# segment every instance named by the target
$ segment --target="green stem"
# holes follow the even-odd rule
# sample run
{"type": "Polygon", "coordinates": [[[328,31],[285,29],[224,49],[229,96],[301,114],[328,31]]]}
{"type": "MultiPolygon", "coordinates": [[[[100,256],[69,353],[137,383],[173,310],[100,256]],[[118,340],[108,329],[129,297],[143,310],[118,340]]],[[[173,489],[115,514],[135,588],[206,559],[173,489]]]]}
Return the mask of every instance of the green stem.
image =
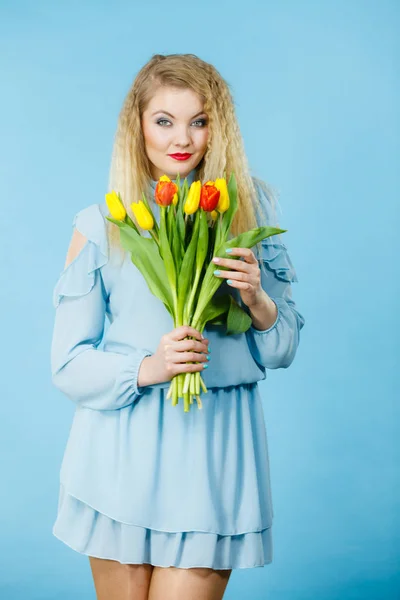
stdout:
{"type": "Polygon", "coordinates": [[[153,230],[149,230],[150,234],[153,238],[155,242],[156,242],[159,247],[160,244],[159,239],[155,231],[153,230]]]}
{"type": "Polygon", "coordinates": [[[192,310],[195,297],[197,291],[198,285],[200,278],[202,269],[198,269],[196,272],[195,277],[189,298],[188,302],[185,304],[184,315],[184,323],[187,324],[190,318],[192,310]]]}
{"type": "Polygon", "coordinates": [[[127,213],[124,220],[124,222],[126,222],[128,224],[140,235],[140,233],[136,225],[127,213]]]}

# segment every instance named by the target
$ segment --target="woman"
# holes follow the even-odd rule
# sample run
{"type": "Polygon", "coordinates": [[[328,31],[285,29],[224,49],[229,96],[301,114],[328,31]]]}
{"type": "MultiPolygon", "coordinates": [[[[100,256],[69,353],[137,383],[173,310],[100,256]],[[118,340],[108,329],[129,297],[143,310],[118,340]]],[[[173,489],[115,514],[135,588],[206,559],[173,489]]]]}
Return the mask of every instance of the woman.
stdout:
{"type": "MultiPolygon", "coordinates": [[[[291,283],[298,279],[282,239],[277,235],[262,241],[260,257],[244,247],[232,249],[241,260],[225,257],[218,263],[229,271],[216,269],[215,275],[224,279],[218,292],[229,291],[252,317],[252,327],[244,334],[224,336],[216,325],[205,328],[205,337],[191,327],[175,327],[163,304],[149,291],[143,278],[119,244],[119,229],[105,218],[109,213],[105,202],[88,205],[75,215],[73,232],[65,266],[54,289],[55,320],[51,354],[53,383],[77,405],[61,469],[59,506],[53,534],[77,551],[89,556],[98,599],[169,600],[186,597],[216,600],[222,598],[232,569],[262,566],[272,561],[272,506],[266,428],[257,382],[266,378],[266,368],[287,368],[294,359],[304,321],[292,298],[291,283]],[[176,408],[165,398],[173,375],[200,370],[209,392],[202,397],[202,411],[194,404],[187,414],[180,403],[176,408]],[[105,314],[110,324],[105,333],[105,314]]],[[[238,181],[238,209],[232,228],[233,235],[263,223],[277,225],[271,196],[266,185],[250,176],[228,85],[213,66],[192,55],[155,55],[139,72],[127,96],[119,118],[112,159],[109,188],[119,192],[127,210],[145,188],[153,198],[156,181],[162,174],[189,179],[211,180],[234,171],[238,181]]],[[[152,209],[158,218],[158,205],[152,200],[152,209]]]]}

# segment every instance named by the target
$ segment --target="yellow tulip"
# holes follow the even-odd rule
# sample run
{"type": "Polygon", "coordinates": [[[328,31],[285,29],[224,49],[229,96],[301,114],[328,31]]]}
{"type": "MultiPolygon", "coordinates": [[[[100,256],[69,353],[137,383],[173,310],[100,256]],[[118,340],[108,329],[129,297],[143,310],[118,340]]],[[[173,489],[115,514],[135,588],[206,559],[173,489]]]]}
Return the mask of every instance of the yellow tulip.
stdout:
{"type": "Polygon", "coordinates": [[[168,176],[164,174],[164,175],[159,178],[159,181],[162,181],[171,182],[171,180],[168,176]]]}
{"type": "Polygon", "coordinates": [[[200,201],[201,189],[201,181],[194,181],[191,185],[189,189],[188,195],[184,206],[184,210],[185,214],[191,214],[195,213],[199,206],[200,201]]]}
{"type": "Polygon", "coordinates": [[[153,229],[154,225],[154,221],[152,216],[148,210],[146,206],[141,199],[138,203],[132,203],[131,206],[133,212],[140,227],[145,230],[149,230],[153,229]]]}
{"type": "Polygon", "coordinates": [[[123,221],[127,215],[126,210],[118,194],[113,189],[110,193],[106,193],[105,196],[107,205],[111,214],[114,219],[123,221]]]}
{"type": "Polygon", "coordinates": [[[216,220],[218,216],[218,212],[215,210],[210,213],[211,214],[211,218],[214,220],[216,220]]]}
{"type": "Polygon", "coordinates": [[[176,192],[173,197],[172,203],[174,204],[172,205],[176,205],[178,202],[178,195],[176,192]]]}
{"type": "Polygon", "coordinates": [[[228,190],[227,185],[225,178],[217,178],[214,185],[220,192],[220,196],[218,204],[216,208],[220,213],[224,213],[229,208],[230,202],[228,190]]]}

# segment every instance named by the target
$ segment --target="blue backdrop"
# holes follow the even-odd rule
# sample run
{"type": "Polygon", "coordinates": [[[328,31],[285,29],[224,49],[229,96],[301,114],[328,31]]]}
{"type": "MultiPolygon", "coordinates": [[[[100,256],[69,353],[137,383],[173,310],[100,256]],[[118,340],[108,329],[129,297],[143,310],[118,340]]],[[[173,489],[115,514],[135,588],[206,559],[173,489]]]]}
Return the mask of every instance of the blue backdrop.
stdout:
{"type": "Polygon", "coordinates": [[[2,319],[0,452],[2,457],[0,595],[4,600],[95,599],[88,559],[63,545],[51,533],[57,507],[59,469],[75,406],[51,386],[49,354],[53,322],[52,290],[64,264],[74,213],[104,198],[114,132],[121,104],[137,71],[154,53],[191,52],[214,64],[231,85],[252,170],[280,192],[280,224],[300,282],[293,284],[293,295],[306,320],[297,357],[289,370],[270,371],[261,385],[270,451],[274,509],[274,562],[261,569],[233,571],[225,597],[229,600],[248,598],[252,600],[392,600],[400,598],[399,444],[394,437],[399,428],[398,373],[399,294],[396,226],[399,222],[399,1],[270,1],[179,3],[151,2],[145,5],[126,1],[2,1],[0,6],[1,126],[0,164],[1,178],[1,308],[2,319]]]}

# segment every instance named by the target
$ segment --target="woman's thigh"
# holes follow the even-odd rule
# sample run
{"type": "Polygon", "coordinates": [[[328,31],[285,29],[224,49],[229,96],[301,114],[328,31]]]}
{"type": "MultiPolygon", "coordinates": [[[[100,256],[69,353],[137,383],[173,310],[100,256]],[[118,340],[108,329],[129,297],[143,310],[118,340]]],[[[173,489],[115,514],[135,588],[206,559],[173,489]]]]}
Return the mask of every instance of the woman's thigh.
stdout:
{"type": "Polygon", "coordinates": [[[155,565],[151,579],[148,600],[175,600],[183,598],[186,600],[222,600],[232,570],[215,570],[207,568],[196,568],[156,567],[155,565]]]}
{"type": "Polygon", "coordinates": [[[95,587],[97,600],[148,600],[149,587],[153,569],[153,565],[147,564],[122,564],[117,561],[97,558],[89,556],[90,565],[95,587]]]}

